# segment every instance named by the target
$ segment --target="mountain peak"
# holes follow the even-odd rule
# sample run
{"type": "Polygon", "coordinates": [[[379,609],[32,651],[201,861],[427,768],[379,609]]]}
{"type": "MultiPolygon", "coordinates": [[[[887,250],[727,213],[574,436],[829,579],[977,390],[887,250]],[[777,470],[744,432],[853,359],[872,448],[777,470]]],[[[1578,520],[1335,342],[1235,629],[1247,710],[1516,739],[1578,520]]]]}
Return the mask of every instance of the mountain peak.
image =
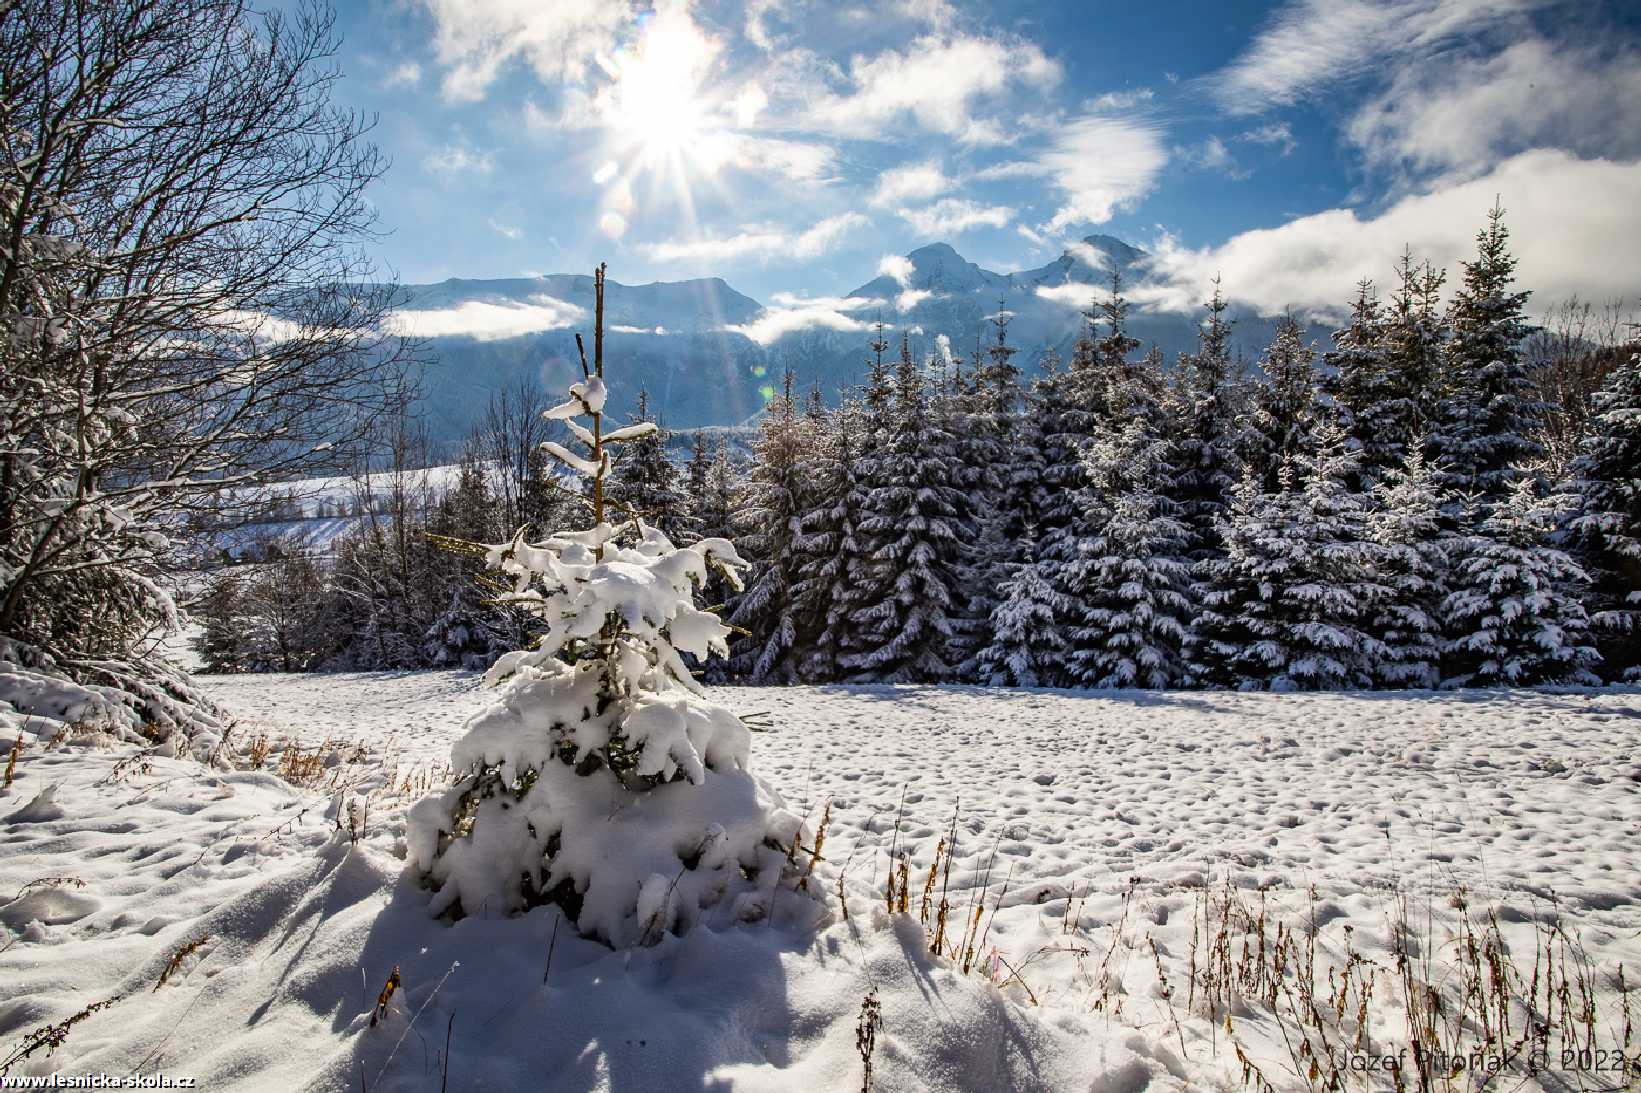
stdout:
{"type": "Polygon", "coordinates": [[[917,263],[920,259],[931,260],[963,260],[961,256],[948,242],[937,242],[914,249],[905,256],[917,263]]]}
{"type": "Polygon", "coordinates": [[[1120,264],[1131,264],[1145,257],[1146,252],[1116,237],[1102,234],[1095,234],[1084,237],[1081,242],[1088,247],[1115,260],[1120,264]]]}

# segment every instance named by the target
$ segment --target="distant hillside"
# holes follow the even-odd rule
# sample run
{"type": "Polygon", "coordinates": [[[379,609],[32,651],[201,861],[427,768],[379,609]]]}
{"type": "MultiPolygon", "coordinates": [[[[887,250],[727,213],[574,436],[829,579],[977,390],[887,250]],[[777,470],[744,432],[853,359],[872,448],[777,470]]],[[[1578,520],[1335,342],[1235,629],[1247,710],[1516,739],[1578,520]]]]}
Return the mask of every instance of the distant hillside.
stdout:
{"type": "MultiPolygon", "coordinates": [[[[936,335],[945,335],[951,351],[969,358],[977,337],[989,342],[992,331],[986,320],[1002,303],[1014,316],[1009,341],[1025,351],[1018,359],[1030,374],[1044,346],[1067,353],[1078,334],[1085,310],[1118,269],[1129,287],[1143,287],[1150,271],[1150,255],[1120,240],[1095,234],[1043,267],[1011,273],[987,271],[942,242],[914,250],[895,268],[826,303],[785,299],[768,307],[738,292],[720,278],[632,285],[608,281],[606,355],[622,369],[613,412],[628,414],[641,387],[666,423],[676,428],[745,423],[756,416],[788,367],[803,391],[817,384],[830,400],[863,377],[870,323],[880,317],[896,333],[908,330],[920,356],[940,352],[936,335]]],[[[488,280],[454,279],[435,284],[404,286],[401,322],[428,342],[430,362],[424,377],[424,416],[436,442],[454,443],[470,428],[493,394],[523,375],[532,375],[553,393],[580,374],[573,334],[591,335],[592,278],[583,274],[488,280]]],[[[1169,360],[1195,345],[1195,315],[1134,311],[1133,335],[1162,347],[1169,360]]],[[[1237,325],[1236,343],[1254,358],[1273,332],[1270,320],[1243,317],[1237,325]]]]}

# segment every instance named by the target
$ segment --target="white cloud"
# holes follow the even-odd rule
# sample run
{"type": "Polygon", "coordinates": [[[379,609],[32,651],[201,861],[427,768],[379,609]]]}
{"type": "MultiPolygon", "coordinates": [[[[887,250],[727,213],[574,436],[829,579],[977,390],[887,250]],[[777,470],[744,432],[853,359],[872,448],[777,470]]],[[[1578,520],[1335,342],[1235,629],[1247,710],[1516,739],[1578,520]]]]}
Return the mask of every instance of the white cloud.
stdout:
{"type": "Polygon", "coordinates": [[[767,346],[787,334],[802,330],[818,328],[842,331],[860,331],[869,329],[870,324],[824,306],[767,309],[746,325],[724,327],[728,331],[741,334],[758,344],[767,346]]]}
{"type": "Polygon", "coordinates": [[[1005,161],[994,164],[975,172],[972,176],[976,179],[989,181],[1028,177],[1042,177],[1050,174],[1050,169],[1041,163],[1030,161],[1005,161]]]}
{"type": "Polygon", "coordinates": [[[1030,242],[1035,249],[1045,246],[1049,243],[1048,237],[1023,224],[1018,224],[1015,229],[1018,234],[1030,242]]]}
{"type": "Polygon", "coordinates": [[[469,101],[480,99],[503,65],[517,59],[529,64],[544,83],[553,84],[580,80],[599,56],[615,52],[618,33],[633,20],[631,5],[625,0],[553,0],[552,4],[532,0],[423,0],[435,23],[434,49],[446,70],[442,87],[447,98],[469,101]]]}
{"type": "Polygon", "coordinates": [[[830,251],[841,237],[870,223],[864,215],[852,212],[826,218],[799,234],[774,226],[745,231],[728,238],[644,244],[639,248],[653,260],[665,262],[695,261],[707,263],[752,258],[763,260],[773,257],[813,258],[830,251]]]}
{"type": "Polygon", "coordinates": [[[771,304],[779,308],[821,308],[839,311],[851,311],[881,308],[885,303],[883,299],[872,297],[809,297],[786,292],[776,292],[771,297],[771,304]]]}
{"type": "Polygon", "coordinates": [[[384,79],[383,83],[385,87],[408,86],[413,86],[420,82],[422,71],[421,66],[414,62],[404,62],[395,67],[384,79]]]}
{"type": "Polygon", "coordinates": [[[1079,259],[1085,264],[1095,269],[1106,269],[1109,264],[1109,256],[1104,252],[1081,240],[1074,240],[1065,244],[1065,251],[1079,259]]]}
{"type": "Polygon", "coordinates": [[[1472,39],[1550,0],[1289,0],[1237,59],[1210,79],[1210,88],[1223,107],[1232,114],[1255,114],[1273,106],[1290,105],[1321,86],[1362,76],[1391,57],[1432,53],[1461,36],[1472,39]]]}
{"type": "Polygon", "coordinates": [[[689,149],[693,165],[712,173],[728,165],[746,171],[777,175],[792,181],[823,181],[832,174],[836,153],[833,148],[821,143],[757,136],[727,131],[704,133],[689,149]]]}
{"type": "Polygon", "coordinates": [[[489,153],[477,151],[464,144],[448,144],[435,149],[424,161],[424,166],[427,170],[449,174],[470,173],[487,174],[492,170],[493,162],[489,153]]]}
{"type": "Polygon", "coordinates": [[[1287,123],[1269,123],[1246,131],[1238,135],[1237,140],[1253,144],[1279,146],[1281,156],[1288,156],[1299,145],[1287,123]]]}
{"type": "Polygon", "coordinates": [[[1043,174],[1067,196],[1065,202],[1045,227],[1052,234],[1078,223],[1100,224],[1109,220],[1118,209],[1129,208],[1149,191],[1168,159],[1158,130],[1143,121],[1092,115],[1071,123],[1059,131],[1051,148],[1037,158],[1043,174]]]}
{"type": "Polygon", "coordinates": [[[1532,37],[1520,40],[1491,56],[1452,57],[1438,68],[1413,63],[1399,69],[1384,92],[1364,103],[1347,127],[1347,135],[1365,151],[1371,161],[1425,171],[1471,175],[1490,168],[1504,156],[1534,147],[1555,147],[1585,155],[1627,156],[1641,153],[1641,53],[1632,49],[1610,52],[1532,37]]]}
{"type": "Polygon", "coordinates": [[[524,231],[519,227],[501,222],[492,217],[488,221],[489,227],[499,235],[510,240],[519,240],[525,235],[524,231]]]}
{"type": "Polygon", "coordinates": [[[628,228],[628,222],[621,214],[611,211],[607,211],[601,215],[599,222],[600,231],[610,239],[621,239],[628,228]]]}
{"type": "Polygon", "coordinates": [[[1185,162],[1202,169],[1222,172],[1232,179],[1240,180],[1248,178],[1250,173],[1236,162],[1224,140],[1216,135],[1211,135],[1198,145],[1174,149],[1176,155],[1185,162]]]}
{"type": "Polygon", "coordinates": [[[1038,89],[1057,85],[1062,75],[1061,66],[1030,41],[1009,37],[927,35],[911,42],[903,52],[892,50],[852,57],[849,67],[850,90],[841,94],[823,92],[811,96],[804,110],[804,124],[853,137],[880,137],[886,126],[908,115],[923,128],[971,143],[1000,143],[1008,136],[996,122],[974,116],[973,109],[980,100],[995,99],[1012,85],[1038,89]]]}
{"type": "Polygon", "coordinates": [[[885,255],[880,260],[878,270],[879,274],[889,276],[898,282],[903,288],[909,287],[910,279],[915,270],[914,266],[910,259],[899,255],[885,255]]]}
{"type": "Polygon", "coordinates": [[[968,199],[948,198],[926,207],[916,209],[900,208],[896,213],[922,236],[934,237],[956,234],[975,227],[1005,227],[1012,219],[1016,210],[1006,206],[984,206],[968,199]]]}
{"type": "Polygon", "coordinates": [[[1097,286],[1075,282],[1068,282],[1060,285],[1050,286],[1038,285],[1035,292],[1038,297],[1080,310],[1089,308],[1092,302],[1109,292],[1109,286],[1097,286]]]}
{"type": "Polygon", "coordinates": [[[873,206],[886,207],[902,202],[927,200],[949,191],[955,183],[946,176],[937,159],[890,169],[880,174],[877,187],[868,202],[873,206]]]}
{"type": "Polygon", "coordinates": [[[1154,92],[1147,87],[1131,91],[1109,92],[1101,95],[1085,104],[1085,112],[1100,113],[1129,110],[1150,102],[1154,97],[1154,92]]]}
{"type": "Polygon", "coordinates": [[[1241,233],[1217,248],[1186,249],[1165,238],[1155,251],[1156,280],[1129,293],[1137,305],[1168,310],[1197,310],[1215,273],[1222,275],[1227,296],[1270,315],[1291,307],[1317,314],[1337,314],[1349,303],[1357,281],[1367,276],[1384,285],[1405,245],[1458,277],[1458,261],[1473,257],[1474,237],[1497,196],[1506,208],[1513,250],[1519,259],[1518,282],[1545,303],[1577,295],[1587,299],[1627,298],[1641,282],[1641,249],[1614,245],[1614,241],[1641,238],[1641,161],[1581,160],[1561,151],[1539,150],[1514,156],[1483,177],[1402,199],[1375,217],[1363,219],[1352,209],[1334,209],[1296,219],[1276,228],[1241,233]]]}
{"type": "Polygon", "coordinates": [[[587,313],[583,307],[541,293],[530,297],[527,303],[468,301],[449,309],[401,310],[392,314],[390,325],[395,332],[417,337],[469,336],[479,340],[493,340],[568,327],[586,319],[587,313]]]}

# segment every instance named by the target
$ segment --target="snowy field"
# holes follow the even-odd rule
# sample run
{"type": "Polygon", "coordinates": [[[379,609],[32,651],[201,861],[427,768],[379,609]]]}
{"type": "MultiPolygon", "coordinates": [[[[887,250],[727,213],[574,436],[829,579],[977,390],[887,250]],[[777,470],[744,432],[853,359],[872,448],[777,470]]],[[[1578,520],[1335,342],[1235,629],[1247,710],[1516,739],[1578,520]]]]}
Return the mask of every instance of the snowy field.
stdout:
{"type": "Polygon", "coordinates": [[[1537,1076],[1464,1074],[1438,1089],[1609,1089],[1641,1086],[1605,1051],[1622,1044],[1628,1011],[1619,988],[1641,975],[1641,691],[1627,690],[1393,695],[1080,694],[935,688],[718,689],[714,694],[771,731],[756,736],[752,763],[814,827],[830,811],[816,879],[828,892],[829,917],[814,935],[785,920],[668,938],[651,948],[616,954],[556,928],[557,911],[444,923],[427,915],[428,894],[403,876],[404,809],[446,776],[447,753],[465,718],[488,700],[471,674],[206,677],[206,688],[239,717],[237,771],[85,742],[23,751],[0,811],[0,1052],[10,1053],[30,1031],[114,996],[120,1000],[72,1025],[52,1058],[37,1051],[11,1073],[187,1076],[206,1089],[851,1091],[862,1087],[861,1002],[873,992],[882,1015],[871,1057],[874,1090],[1203,1090],[1323,1088],[1335,1068],[1349,1089],[1393,1090],[1395,1078],[1367,1066],[1406,1045],[1410,1023],[1479,1058],[1525,1058],[1535,1024],[1551,1028],[1549,1066],[1537,1076]],[[1533,996],[1500,1000],[1498,1025],[1409,1002],[1425,984],[1461,998],[1476,968],[1533,996]],[[891,845],[908,859],[909,912],[890,916],[883,908],[891,845]],[[955,816],[956,861],[933,879],[927,917],[920,914],[928,869],[955,816]],[[928,955],[943,891],[949,905],[942,958],[928,955]],[[372,1028],[378,992],[396,966],[403,981],[372,1028]]]}

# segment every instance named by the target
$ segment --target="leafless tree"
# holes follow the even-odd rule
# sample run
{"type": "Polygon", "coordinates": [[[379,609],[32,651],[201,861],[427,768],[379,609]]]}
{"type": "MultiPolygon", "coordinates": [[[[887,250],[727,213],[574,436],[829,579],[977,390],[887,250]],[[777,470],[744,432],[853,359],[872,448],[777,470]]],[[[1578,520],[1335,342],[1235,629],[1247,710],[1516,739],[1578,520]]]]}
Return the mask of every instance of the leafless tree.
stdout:
{"type": "Polygon", "coordinates": [[[1541,325],[1528,339],[1523,348],[1542,397],[1549,405],[1542,439],[1553,468],[1564,469],[1575,454],[1585,433],[1593,398],[1615,366],[1626,357],[1625,344],[1635,338],[1635,316],[1622,301],[1612,300],[1598,306],[1575,297],[1548,308],[1541,325]]]}
{"type": "Polygon", "coordinates": [[[331,12],[309,3],[257,10],[238,0],[12,0],[0,6],[0,638],[46,653],[73,674],[115,677],[168,611],[163,562],[187,515],[258,503],[260,486],[351,463],[383,410],[402,400],[411,347],[388,331],[393,289],[377,286],[362,253],[374,220],[363,190],[386,166],[367,138],[369,121],[331,105],[336,39],[331,12]]]}
{"type": "Polygon", "coordinates": [[[522,376],[493,393],[479,427],[479,440],[485,458],[494,469],[493,487],[501,507],[500,526],[509,534],[524,523],[525,493],[543,470],[539,454],[540,443],[548,437],[548,424],[542,415],[549,405],[543,390],[533,377],[522,376]]]}

